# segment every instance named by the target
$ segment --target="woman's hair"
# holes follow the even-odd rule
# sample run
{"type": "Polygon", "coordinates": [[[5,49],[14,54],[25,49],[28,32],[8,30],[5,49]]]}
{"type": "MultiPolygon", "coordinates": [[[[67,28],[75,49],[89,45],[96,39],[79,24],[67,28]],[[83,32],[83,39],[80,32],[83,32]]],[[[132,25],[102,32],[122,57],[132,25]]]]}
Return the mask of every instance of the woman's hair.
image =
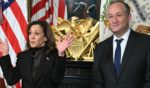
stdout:
{"type": "Polygon", "coordinates": [[[55,47],[55,40],[53,32],[49,24],[47,23],[49,22],[43,21],[32,21],[32,22],[28,24],[27,31],[28,39],[27,44],[27,48],[30,49],[31,49],[31,47],[29,43],[29,33],[31,26],[36,25],[40,25],[42,28],[42,32],[43,30],[44,35],[47,39],[47,41],[45,43],[46,48],[46,52],[48,53],[54,49],[55,49],[56,45],[55,47]]]}

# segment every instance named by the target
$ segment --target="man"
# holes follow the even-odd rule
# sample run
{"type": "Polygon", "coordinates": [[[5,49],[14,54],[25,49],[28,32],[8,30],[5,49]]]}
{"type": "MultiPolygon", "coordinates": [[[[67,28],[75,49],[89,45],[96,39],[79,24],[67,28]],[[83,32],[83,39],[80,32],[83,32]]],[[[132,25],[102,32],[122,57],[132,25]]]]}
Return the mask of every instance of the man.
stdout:
{"type": "Polygon", "coordinates": [[[150,36],[135,32],[129,27],[129,22],[131,18],[129,6],[125,3],[121,1],[113,1],[108,8],[108,21],[109,19],[110,28],[114,35],[97,45],[94,52],[94,56],[93,73],[94,78],[93,79],[93,88],[150,88],[150,36]]]}

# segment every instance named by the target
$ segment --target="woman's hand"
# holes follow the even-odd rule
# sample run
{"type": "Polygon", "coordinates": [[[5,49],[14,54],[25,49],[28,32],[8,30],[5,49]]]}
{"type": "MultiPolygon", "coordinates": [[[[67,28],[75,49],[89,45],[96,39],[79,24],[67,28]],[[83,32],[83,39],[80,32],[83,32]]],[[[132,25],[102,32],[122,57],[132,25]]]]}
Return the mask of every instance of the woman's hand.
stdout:
{"type": "Polygon", "coordinates": [[[69,34],[62,40],[63,39],[59,39],[57,43],[58,55],[60,56],[64,56],[65,52],[66,49],[70,46],[74,39],[73,35],[69,34]]]}
{"type": "Polygon", "coordinates": [[[0,51],[2,54],[2,56],[8,55],[9,51],[8,42],[7,41],[3,42],[0,38],[0,51]]]}

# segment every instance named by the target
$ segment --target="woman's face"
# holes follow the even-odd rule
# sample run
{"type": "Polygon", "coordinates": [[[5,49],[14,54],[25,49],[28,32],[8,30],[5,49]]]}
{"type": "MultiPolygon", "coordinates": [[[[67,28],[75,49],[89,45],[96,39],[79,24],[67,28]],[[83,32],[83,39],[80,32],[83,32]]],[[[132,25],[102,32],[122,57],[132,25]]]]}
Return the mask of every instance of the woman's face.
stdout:
{"type": "Polygon", "coordinates": [[[31,47],[32,48],[38,48],[44,46],[46,41],[47,41],[47,39],[44,35],[44,33],[42,27],[40,25],[36,24],[37,25],[32,25],[29,31],[29,44],[31,47]]]}

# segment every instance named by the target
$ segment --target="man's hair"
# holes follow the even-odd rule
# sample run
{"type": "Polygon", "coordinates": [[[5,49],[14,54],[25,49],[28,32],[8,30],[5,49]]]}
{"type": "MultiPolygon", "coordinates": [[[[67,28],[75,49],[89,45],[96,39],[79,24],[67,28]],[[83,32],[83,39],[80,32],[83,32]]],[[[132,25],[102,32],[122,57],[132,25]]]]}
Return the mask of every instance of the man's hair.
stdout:
{"type": "Polygon", "coordinates": [[[125,12],[129,15],[130,15],[130,6],[126,3],[122,1],[114,1],[110,2],[110,5],[109,6],[115,3],[122,3],[123,4],[125,8],[125,12]]]}

